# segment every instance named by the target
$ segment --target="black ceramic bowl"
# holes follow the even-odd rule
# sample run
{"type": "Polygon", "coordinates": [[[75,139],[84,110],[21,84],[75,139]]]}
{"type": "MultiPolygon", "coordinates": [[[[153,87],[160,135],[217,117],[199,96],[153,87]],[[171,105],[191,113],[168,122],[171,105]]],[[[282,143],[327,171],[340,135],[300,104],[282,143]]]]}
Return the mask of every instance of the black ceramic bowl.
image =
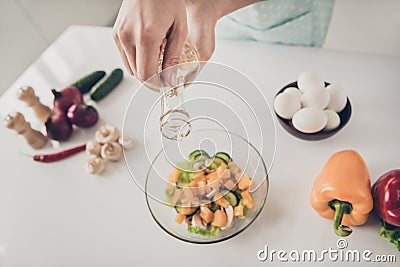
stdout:
{"type": "MultiPolygon", "coordinates": [[[[318,132],[314,133],[304,133],[297,130],[293,125],[291,120],[285,119],[281,117],[275,112],[276,115],[279,122],[282,126],[287,131],[294,136],[300,139],[312,141],[322,140],[330,137],[334,135],[340,131],[349,121],[351,116],[352,111],[351,104],[349,98],[347,98],[347,102],[345,108],[338,114],[340,118],[340,123],[338,127],[332,130],[326,131],[328,130],[322,130],[318,132]]],[[[296,81],[285,86],[277,93],[275,97],[281,93],[287,88],[292,87],[298,88],[296,81]]],[[[329,85],[329,83],[325,83],[325,86],[329,85]]]]}

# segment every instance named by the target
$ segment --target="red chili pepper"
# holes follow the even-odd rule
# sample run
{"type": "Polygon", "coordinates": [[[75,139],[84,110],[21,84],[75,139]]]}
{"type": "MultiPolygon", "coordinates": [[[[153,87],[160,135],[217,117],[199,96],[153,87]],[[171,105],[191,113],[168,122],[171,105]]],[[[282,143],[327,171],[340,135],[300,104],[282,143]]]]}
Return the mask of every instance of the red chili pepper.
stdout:
{"type": "Polygon", "coordinates": [[[86,144],[79,146],[69,149],[59,152],[52,154],[38,155],[34,155],[33,158],[36,161],[45,163],[49,163],[61,160],[69,157],[73,155],[86,150],[86,144]]]}

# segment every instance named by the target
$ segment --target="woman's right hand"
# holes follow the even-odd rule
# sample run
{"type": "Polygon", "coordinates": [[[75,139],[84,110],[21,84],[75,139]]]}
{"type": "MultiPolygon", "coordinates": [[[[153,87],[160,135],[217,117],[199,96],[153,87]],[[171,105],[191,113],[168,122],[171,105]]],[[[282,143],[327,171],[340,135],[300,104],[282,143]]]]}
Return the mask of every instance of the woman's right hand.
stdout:
{"type": "Polygon", "coordinates": [[[122,58],[124,65],[129,72],[143,82],[157,72],[159,61],[161,48],[163,44],[163,40],[167,39],[163,63],[163,69],[179,64],[181,53],[187,38],[187,18],[185,4],[185,0],[124,0],[122,4],[116,21],[114,27],[114,38],[122,58]]]}

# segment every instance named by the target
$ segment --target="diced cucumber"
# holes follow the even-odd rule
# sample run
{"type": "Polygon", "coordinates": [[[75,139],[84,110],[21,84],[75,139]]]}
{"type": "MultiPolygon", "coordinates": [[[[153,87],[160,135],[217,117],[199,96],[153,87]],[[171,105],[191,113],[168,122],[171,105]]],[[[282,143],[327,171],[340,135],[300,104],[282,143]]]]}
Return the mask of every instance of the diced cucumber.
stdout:
{"type": "Polygon", "coordinates": [[[242,201],[241,199],[238,205],[239,206],[243,206],[243,216],[239,216],[236,218],[240,219],[244,219],[246,218],[247,208],[247,207],[243,205],[242,201]]]}
{"type": "Polygon", "coordinates": [[[193,172],[194,170],[193,171],[193,166],[192,162],[188,162],[184,161],[185,162],[179,162],[176,164],[176,168],[181,172],[193,172]]]}
{"type": "Polygon", "coordinates": [[[219,165],[214,161],[210,161],[210,162],[207,167],[210,169],[215,171],[218,167],[219,165]]]}
{"type": "Polygon", "coordinates": [[[227,164],[230,164],[228,163],[233,160],[231,158],[227,153],[223,152],[218,152],[215,154],[215,158],[218,158],[222,160],[227,164]]]}
{"type": "Polygon", "coordinates": [[[219,209],[220,209],[220,206],[213,201],[211,203],[211,210],[214,212],[219,209]]]}
{"type": "Polygon", "coordinates": [[[233,192],[238,200],[239,201],[241,201],[242,198],[241,193],[243,191],[238,188],[237,187],[234,191],[230,191],[233,192]]]}
{"type": "Polygon", "coordinates": [[[74,82],[74,83],[70,85],[73,86],[77,87],[82,94],[84,94],[88,93],[95,84],[104,77],[106,73],[103,71],[95,71],[85,76],[74,82]]]}
{"type": "Polygon", "coordinates": [[[176,188],[167,188],[165,193],[168,200],[170,198],[174,195],[175,189],[176,188]]]}
{"type": "Polygon", "coordinates": [[[188,157],[190,161],[195,161],[199,159],[200,157],[205,156],[207,158],[211,157],[203,150],[196,150],[192,152],[191,152],[188,157]]]}
{"type": "Polygon", "coordinates": [[[236,196],[233,192],[229,191],[221,191],[221,193],[225,199],[229,202],[232,207],[234,207],[238,205],[238,200],[236,196]]]}
{"type": "Polygon", "coordinates": [[[223,163],[224,162],[225,164],[225,161],[220,158],[216,157],[212,160],[218,165],[216,166],[220,166],[222,162],[223,163]]]}
{"type": "Polygon", "coordinates": [[[109,74],[102,78],[99,82],[94,85],[90,91],[90,96],[92,100],[97,101],[101,100],[102,99],[114,90],[117,85],[122,81],[123,75],[123,71],[119,68],[115,69],[109,74]]]}
{"type": "Polygon", "coordinates": [[[181,185],[189,184],[191,182],[192,178],[192,174],[187,172],[180,172],[179,176],[178,177],[178,184],[181,185]]]}

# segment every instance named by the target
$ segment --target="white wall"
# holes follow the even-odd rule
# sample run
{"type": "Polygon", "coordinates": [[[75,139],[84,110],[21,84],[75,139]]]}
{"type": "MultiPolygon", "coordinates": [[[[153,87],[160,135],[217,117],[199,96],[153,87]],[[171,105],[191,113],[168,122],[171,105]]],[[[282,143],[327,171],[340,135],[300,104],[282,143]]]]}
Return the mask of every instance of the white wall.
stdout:
{"type": "Polygon", "coordinates": [[[46,48],[53,41],[71,24],[78,24],[112,26],[122,0],[0,0],[0,70],[1,74],[0,85],[0,94],[17,78],[19,74],[37,58],[46,48]]]}
{"type": "Polygon", "coordinates": [[[388,55],[395,55],[400,56],[400,0],[336,0],[332,18],[326,41],[324,47],[328,48],[372,53],[388,55]]]}

